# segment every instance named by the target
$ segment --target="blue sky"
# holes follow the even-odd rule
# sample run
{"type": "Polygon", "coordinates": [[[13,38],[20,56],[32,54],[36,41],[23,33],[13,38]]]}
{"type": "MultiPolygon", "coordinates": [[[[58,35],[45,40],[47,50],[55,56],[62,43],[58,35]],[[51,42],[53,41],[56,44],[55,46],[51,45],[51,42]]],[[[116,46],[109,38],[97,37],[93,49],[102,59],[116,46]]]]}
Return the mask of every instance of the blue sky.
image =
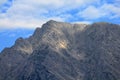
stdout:
{"type": "Polygon", "coordinates": [[[0,0],[0,52],[4,47],[8,47],[14,44],[14,41],[19,37],[27,37],[31,34],[32,34],[36,27],[41,27],[41,25],[47,21],[52,19],[52,20],[69,22],[76,23],[74,22],[81,23],[88,23],[99,22],[103,21],[108,22],[119,24],[120,24],[120,0],[0,0]]]}
{"type": "Polygon", "coordinates": [[[17,29],[11,30],[13,29],[9,30],[11,29],[7,29],[3,30],[0,30],[0,51],[4,49],[3,48],[7,47],[11,47],[11,45],[13,45],[16,39],[20,37],[26,38],[32,35],[34,31],[34,29],[17,29]]]}

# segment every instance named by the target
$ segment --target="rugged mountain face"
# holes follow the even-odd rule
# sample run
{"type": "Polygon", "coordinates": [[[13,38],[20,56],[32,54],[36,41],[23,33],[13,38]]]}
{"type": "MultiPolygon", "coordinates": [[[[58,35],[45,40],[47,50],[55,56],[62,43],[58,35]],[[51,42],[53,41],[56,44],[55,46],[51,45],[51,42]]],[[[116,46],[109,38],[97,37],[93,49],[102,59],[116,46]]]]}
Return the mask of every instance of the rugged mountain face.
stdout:
{"type": "Polygon", "coordinates": [[[119,38],[120,32],[120,26],[115,24],[106,23],[100,22],[102,23],[95,23],[90,25],[82,24],[73,24],[61,22],[57,22],[52,20],[44,24],[43,24],[42,28],[37,28],[33,35],[26,39],[20,38],[16,40],[15,45],[10,48],[6,48],[1,52],[0,57],[0,80],[120,80],[120,36],[119,38]]]}

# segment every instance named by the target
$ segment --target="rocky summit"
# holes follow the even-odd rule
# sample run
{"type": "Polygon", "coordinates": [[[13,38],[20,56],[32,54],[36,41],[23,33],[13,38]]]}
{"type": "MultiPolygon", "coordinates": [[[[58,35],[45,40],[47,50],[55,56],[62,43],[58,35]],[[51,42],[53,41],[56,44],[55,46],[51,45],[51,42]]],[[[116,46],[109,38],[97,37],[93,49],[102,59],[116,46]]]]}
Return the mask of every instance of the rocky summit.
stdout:
{"type": "Polygon", "coordinates": [[[0,80],[120,80],[120,25],[110,23],[100,22],[95,23],[91,24],[74,24],[50,20],[41,27],[36,29],[33,35],[28,38],[25,39],[21,38],[17,39],[15,43],[12,47],[8,48],[5,48],[0,54],[0,80]]]}

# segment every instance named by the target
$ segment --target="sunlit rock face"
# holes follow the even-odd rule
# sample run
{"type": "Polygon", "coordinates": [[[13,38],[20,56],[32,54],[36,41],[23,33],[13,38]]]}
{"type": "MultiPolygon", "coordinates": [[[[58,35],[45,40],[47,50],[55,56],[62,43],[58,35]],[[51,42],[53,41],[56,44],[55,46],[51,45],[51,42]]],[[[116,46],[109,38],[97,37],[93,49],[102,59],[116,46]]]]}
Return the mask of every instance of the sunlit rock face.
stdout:
{"type": "Polygon", "coordinates": [[[14,45],[10,48],[6,48],[1,52],[0,57],[0,80],[120,80],[120,36],[119,38],[120,32],[120,26],[115,24],[107,23],[103,22],[91,24],[92,25],[80,24],[73,24],[61,22],[58,22],[51,20],[44,24],[43,24],[42,28],[37,28],[34,33],[33,35],[26,39],[20,38],[16,40],[15,45],[14,45]]]}

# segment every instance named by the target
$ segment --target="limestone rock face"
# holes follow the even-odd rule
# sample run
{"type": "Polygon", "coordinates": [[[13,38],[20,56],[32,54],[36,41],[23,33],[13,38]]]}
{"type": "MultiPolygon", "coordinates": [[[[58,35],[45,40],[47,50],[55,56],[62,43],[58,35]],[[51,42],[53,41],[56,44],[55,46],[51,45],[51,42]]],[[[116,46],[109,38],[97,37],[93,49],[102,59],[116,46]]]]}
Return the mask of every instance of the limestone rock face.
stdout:
{"type": "Polygon", "coordinates": [[[0,56],[0,80],[120,80],[120,25],[102,22],[89,25],[83,24],[73,24],[61,22],[58,22],[51,20],[44,24],[43,24],[42,28],[37,28],[35,31],[33,35],[26,39],[20,38],[16,40],[15,45],[9,48],[5,48],[1,53],[0,56]]]}

